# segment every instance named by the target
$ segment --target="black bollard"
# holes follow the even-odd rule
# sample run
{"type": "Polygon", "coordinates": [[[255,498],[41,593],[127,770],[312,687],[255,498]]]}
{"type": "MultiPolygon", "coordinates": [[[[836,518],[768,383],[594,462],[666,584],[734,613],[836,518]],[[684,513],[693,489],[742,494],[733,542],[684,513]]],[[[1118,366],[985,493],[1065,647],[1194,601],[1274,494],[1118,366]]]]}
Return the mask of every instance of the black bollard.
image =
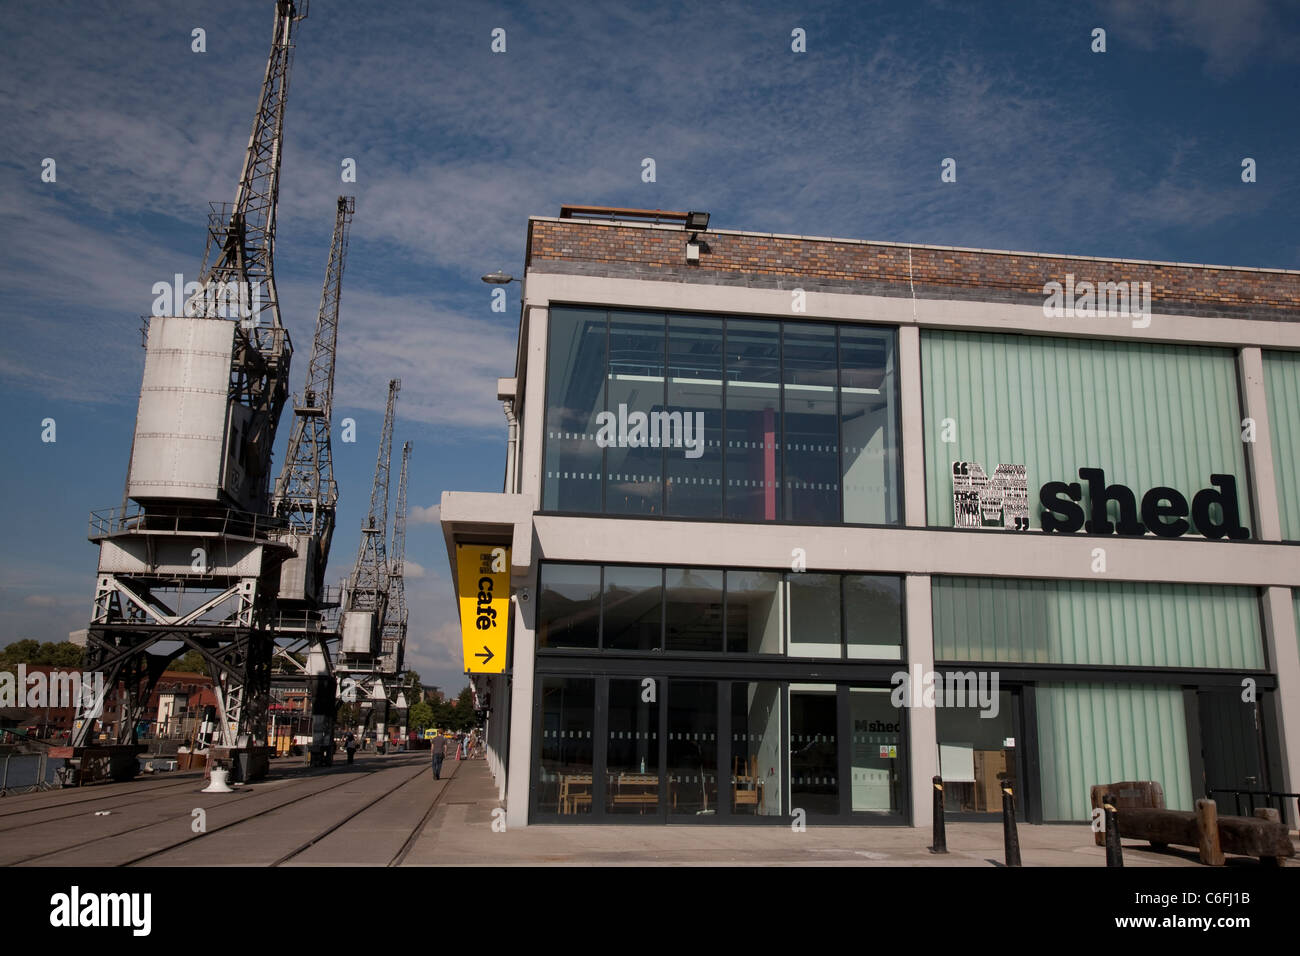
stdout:
{"type": "Polygon", "coordinates": [[[933,788],[933,843],[929,850],[935,854],[947,854],[944,812],[944,792],[942,779],[939,775],[932,778],[933,788]]]}
{"type": "Polygon", "coordinates": [[[1004,781],[1002,791],[1003,822],[1004,830],[1004,847],[1007,867],[1021,867],[1021,859],[1015,815],[1015,805],[1013,793],[1010,784],[1004,781]]]}
{"type": "Polygon", "coordinates": [[[1105,831],[1106,861],[1108,867],[1123,867],[1122,847],[1117,819],[1117,809],[1114,805],[1114,796],[1108,793],[1103,797],[1103,804],[1105,831]]]}

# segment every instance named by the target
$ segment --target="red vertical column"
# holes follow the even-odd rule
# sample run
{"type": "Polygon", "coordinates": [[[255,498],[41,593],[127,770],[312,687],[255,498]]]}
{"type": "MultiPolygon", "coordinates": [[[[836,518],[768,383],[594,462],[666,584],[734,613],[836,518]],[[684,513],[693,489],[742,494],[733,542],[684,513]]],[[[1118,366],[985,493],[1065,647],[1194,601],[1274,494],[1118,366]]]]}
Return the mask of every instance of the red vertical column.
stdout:
{"type": "Polygon", "coordinates": [[[776,442],[774,409],[769,407],[764,409],[763,427],[764,439],[764,486],[765,520],[774,521],[776,516],[776,477],[775,458],[776,442]]]}

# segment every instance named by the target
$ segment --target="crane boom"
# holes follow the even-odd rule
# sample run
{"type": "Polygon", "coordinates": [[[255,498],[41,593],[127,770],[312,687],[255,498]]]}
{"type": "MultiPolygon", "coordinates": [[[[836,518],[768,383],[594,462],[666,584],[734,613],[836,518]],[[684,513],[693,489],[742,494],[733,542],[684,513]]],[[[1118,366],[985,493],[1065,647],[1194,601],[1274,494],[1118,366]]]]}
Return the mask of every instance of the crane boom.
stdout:
{"type": "Polygon", "coordinates": [[[408,464],[412,445],[410,441],[404,441],[402,449],[402,459],[393,528],[392,549],[389,577],[388,601],[382,634],[382,660],[380,669],[383,673],[395,675],[401,672],[404,662],[404,649],[407,632],[408,612],[404,595],[404,558],[406,527],[408,464]]]}
{"type": "Polygon", "coordinates": [[[274,504],[275,515],[286,519],[290,529],[313,539],[316,550],[314,576],[318,583],[323,578],[334,527],[338,492],[334,477],[330,436],[341,292],[350,224],[356,206],[354,197],[339,196],[337,201],[335,222],[304,393],[294,406],[295,415],[284,464],[277,483],[274,504]]]}

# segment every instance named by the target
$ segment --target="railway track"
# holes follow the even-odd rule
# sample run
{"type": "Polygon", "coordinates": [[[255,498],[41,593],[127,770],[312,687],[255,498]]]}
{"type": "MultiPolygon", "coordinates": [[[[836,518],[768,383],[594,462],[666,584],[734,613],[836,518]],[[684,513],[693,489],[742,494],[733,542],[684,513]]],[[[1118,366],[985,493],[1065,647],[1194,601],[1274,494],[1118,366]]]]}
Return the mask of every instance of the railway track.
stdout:
{"type": "Polygon", "coordinates": [[[400,866],[430,819],[446,787],[431,784],[427,757],[413,756],[380,758],[354,769],[314,774],[300,773],[254,784],[230,794],[200,794],[201,777],[136,788],[131,793],[111,792],[11,809],[0,815],[0,865],[57,866],[249,865],[274,867],[348,862],[380,866],[400,866]],[[103,820],[73,828],[70,821],[89,818],[91,810],[110,812],[103,820]],[[192,823],[201,811],[205,824],[196,833],[192,823]],[[98,824],[107,827],[107,832],[87,833],[98,824]]]}

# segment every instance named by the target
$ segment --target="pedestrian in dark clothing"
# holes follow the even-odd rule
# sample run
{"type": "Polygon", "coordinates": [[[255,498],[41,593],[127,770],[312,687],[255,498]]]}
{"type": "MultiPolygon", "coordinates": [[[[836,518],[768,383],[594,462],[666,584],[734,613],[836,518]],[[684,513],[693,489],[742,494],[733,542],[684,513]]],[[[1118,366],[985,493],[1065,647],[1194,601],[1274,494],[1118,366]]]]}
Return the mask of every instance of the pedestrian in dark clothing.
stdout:
{"type": "Polygon", "coordinates": [[[345,740],[345,745],[347,756],[347,763],[352,765],[357,747],[357,741],[354,733],[348,733],[345,740]]]}
{"type": "Polygon", "coordinates": [[[431,743],[433,773],[435,780],[440,780],[440,774],[446,751],[446,744],[444,736],[440,734],[435,737],[431,743]]]}

